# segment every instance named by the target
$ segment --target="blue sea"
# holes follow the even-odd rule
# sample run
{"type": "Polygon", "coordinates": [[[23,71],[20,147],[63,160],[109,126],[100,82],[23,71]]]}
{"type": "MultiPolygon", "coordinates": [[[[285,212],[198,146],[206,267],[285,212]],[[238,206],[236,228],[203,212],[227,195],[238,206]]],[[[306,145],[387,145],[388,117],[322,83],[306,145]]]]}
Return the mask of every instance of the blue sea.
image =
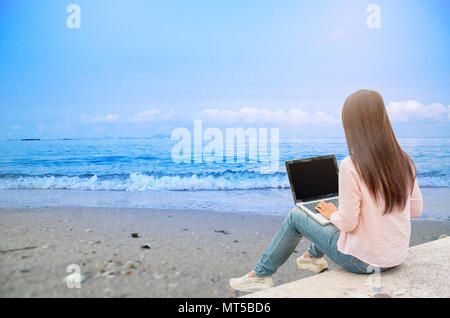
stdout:
{"type": "MultiPolygon", "coordinates": [[[[293,203],[283,161],[300,158],[335,153],[339,162],[348,155],[345,139],[339,138],[280,140],[279,149],[279,170],[262,169],[262,162],[176,163],[172,160],[171,151],[176,142],[171,140],[169,136],[156,136],[147,138],[60,139],[27,141],[19,140],[0,140],[0,207],[82,206],[157,208],[171,208],[276,214],[285,214],[292,208],[293,203]]],[[[419,184],[423,188],[450,188],[450,138],[399,138],[400,145],[412,158],[416,164],[419,184]]],[[[448,219],[449,214],[447,210],[438,212],[437,217],[448,219]]]]}

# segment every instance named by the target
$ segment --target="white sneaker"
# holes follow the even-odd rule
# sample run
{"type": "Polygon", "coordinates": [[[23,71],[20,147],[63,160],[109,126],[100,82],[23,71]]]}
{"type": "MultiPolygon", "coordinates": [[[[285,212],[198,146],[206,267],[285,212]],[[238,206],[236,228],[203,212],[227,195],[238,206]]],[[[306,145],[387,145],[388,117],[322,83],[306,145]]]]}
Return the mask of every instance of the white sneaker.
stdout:
{"type": "Polygon", "coordinates": [[[239,291],[246,292],[255,292],[274,287],[274,283],[271,276],[261,277],[248,277],[248,274],[247,274],[240,278],[234,278],[230,279],[229,283],[232,288],[239,291]]]}
{"type": "Polygon", "coordinates": [[[326,260],[325,260],[323,256],[318,258],[309,258],[311,257],[306,258],[303,254],[301,257],[297,258],[296,262],[298,267],[303,270],[308,270],[312,271],[316,273],[319,273],[327,269],[328,269],[328,265],[326,260]]]}

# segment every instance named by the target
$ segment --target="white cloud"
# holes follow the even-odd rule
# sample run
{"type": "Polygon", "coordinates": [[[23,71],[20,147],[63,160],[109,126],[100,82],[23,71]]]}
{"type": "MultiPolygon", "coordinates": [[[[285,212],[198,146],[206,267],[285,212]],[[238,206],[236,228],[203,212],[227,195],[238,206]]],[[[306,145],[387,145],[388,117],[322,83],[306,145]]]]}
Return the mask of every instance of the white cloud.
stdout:
{"type": "MultiPolygon", "coordinates": [[[[236,124],[270,124],[279,125],[318,124],[335,125],[341,122],[339,108],[332,112],[320,110],[312,111],[307,111],[297,108],[293,108],[286,110],[277,109],[273,110],[265,108],[251,107],[245,107],[235,110],[212,108],[204,109],[198,113],[191,112],[183,113],[177,113],[172,110],[163,112],[158,109],[151,109],[140,112],[128,118],[124,118],[117,115],[109,114],[105,116],[89,117],[84,115],[80,117],[82,121],[90,123],[125,123],[140,124],[170,122],[174,120],[183,121],[189,121],[199,118],[219,123],[236,124]]],[[[434,103],[429,105],[425,105],[413,100],[399,102],[392,102],[386,107],[392,122],[408,122],[433,121],[435,122],[450,121],[450,105],[446,107],[439,103],[434,103]]]]}
{"type": "Polygon", "coordinates": [[[118,121],[119,119],[119,115],[107,114],[109,115],[103,116],[99,116],[91,118],[85,115],[81,116],[81,120],[86,122],[93,123],[113,123],[118,121]]]}
{"type": "Polygon", "coordinates": [[[154,121],[156,118],[156,116],[160,114],[160,110],[158,109],[153,109],[151,110],[146,110],[137,114],[132,117],[129,121],[135,123],[146,123],[154,121]]]}
{"type": "Polygon", "coordinates": [[[393,102],[389,103],[387,109],[390,119],[394,122],[406,122],[416,120],[423,120],[446,121],[450,121],[450,105],[446,107],[439,103],[434,103],[429,105],[425,105],[418,102],[414,100],[407,100],[409,101],[397,102],[393,102]]]}
{"type": "Polygon", "coordinates": [[[216,120],[222,122],[262,123],[282,124],[291,124],[312,123],[316,124],[320,123],[329,124],[335,124],[340,121],[335,117],[322,111],[316,111],[312,113],[306,112],[299,109],[291,109],[287,111],[281,110],[276,110],[274,111],[262,108],[245,107],[236,111],[230,110],[208,109],[203,110],[201,113],[209,119],[216,120]]]}

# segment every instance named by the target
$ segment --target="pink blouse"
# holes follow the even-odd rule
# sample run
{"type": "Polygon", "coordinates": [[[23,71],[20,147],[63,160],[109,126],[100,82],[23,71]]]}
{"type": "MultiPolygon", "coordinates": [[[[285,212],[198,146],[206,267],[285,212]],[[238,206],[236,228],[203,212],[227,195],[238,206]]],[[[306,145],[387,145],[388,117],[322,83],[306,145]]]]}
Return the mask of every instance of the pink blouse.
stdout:
{"type": "Polygon", "coordinates": [[[345,254],[354,256],[368,264],[379,267],[389,267],[399,265],[407,258],[411,229],[410,218],[419,216],[423,209],[422,195],[416,179],[412,194],[408,199],[404,209],[391,212],[383,215],[383,203],[377,204],[359,175],[350,157],[346,157],[341,163],[339,173],[339,209],[331,215],[330,221],[341,231],[337,246],[339,251],[345,254]]]}

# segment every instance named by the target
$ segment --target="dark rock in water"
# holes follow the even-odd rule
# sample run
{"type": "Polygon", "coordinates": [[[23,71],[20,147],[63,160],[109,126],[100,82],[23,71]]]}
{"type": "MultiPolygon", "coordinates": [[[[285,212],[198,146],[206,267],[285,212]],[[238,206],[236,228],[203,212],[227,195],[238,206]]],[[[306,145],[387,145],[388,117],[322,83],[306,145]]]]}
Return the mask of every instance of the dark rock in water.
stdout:
{"type": "Polygon", "coordinates": [[[138,233],[133,233],[132,232],[131,237],[135,238],[139,238],[139,237],[138,233]]]}
{"type": "Polygon", "coordinates": [[[225,230],[216,230],[213,232],[218,233],[222,233],[226,235],[230,234],[230,232],[225,230]]]}

